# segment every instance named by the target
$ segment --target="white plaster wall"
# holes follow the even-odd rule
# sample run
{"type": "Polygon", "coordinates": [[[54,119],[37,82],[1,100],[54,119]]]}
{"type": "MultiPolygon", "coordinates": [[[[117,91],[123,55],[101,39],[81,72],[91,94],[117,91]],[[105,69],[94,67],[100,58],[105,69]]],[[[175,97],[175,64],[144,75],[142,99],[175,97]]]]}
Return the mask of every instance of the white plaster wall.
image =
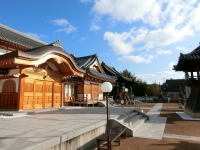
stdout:
{"type": "Polygon", "coordinates": [[[1,48],[0,49],[0,55],[2,55],[6,53],[6,50],[5,50],[1,48]]]}
{"type": "Polygon", "coordinates": [[[88,100],[92,99],[91,98],[91,94],[84,94],[84,97],[88,97],[88,100]]]}
{"type": "Polygon", "coordinates": [[[84,81],[85,84],[90,84],[90,81],[84,81]]]}
{"type": "Polygon", "coordinates": [[[11,69],[13,70],[9,70],[9,72],[8,77],[10,75],[14,75],[18,73],[19,73],[19,69],[11,69]]]}

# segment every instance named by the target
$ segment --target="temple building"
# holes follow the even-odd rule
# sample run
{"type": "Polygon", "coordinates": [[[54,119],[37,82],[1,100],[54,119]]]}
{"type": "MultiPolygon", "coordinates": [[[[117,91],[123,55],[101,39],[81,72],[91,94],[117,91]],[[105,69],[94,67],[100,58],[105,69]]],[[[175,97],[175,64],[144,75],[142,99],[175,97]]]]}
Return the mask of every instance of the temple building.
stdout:
{"type": "Polygon", "coordinates": [[[93,55],[81,57],[76,57],[72,54],[64,50],[59,40],[51,44],[49,44],[33,38],[18,31],[10,28],[1,24],[0,25],[0,53],[1,51],[0,60],[0,109],[26,110],[29,109],[41,109],[55,107],[61,107],[64,105],[68,105],[72,103],[87,104],[90,100],[94,105],[94,100],[103,100],[103,94],[101,90],[101,84],[106,81],[115,83],[116,78],[106,75],[99,62],[97,55],[93,55]]]}
{"type": "MultiPolygon", "coordinates": [[[[95,55],[90,55],[81,57],[77,57],[73,56],[75,61],[80,68],[84,70],[86,72],[83,79],[81,79],[82,81],[83,82],[79,82],[78,86],[74,86],[77,87],[77,91],[75,87],[74,89],[74,93],[73,94],[76,100],[80,101],[84,100],[91,100],[96,103],[99,100],[103,100],[103,93],[101,89],[101,85],[102,83],[107,81],[108,82],[115,83],[116,79],[115,77],[110,76],[106,74],[105,73],[100,64],[99,61],[97,54],[93,54],[95,55]]],[[[69,78],[68,81],[69,82],[74,80],[74,78],[69,78]]],[[[80,103],[78,102],[73,102],[76,103],[80,103]]]]}
{"type": "Polygon", "coordinates": [[[200,73],[199,75],[200,67],[200,46],[194,49],[194,50],[187,54],[180,54],[179,59],[177,65],[174,66],[174,70],[177,71],[183,71],[185,74],[185,85],[188,87],[190,87],[190,90],[189,91],[187,87],[186,89],[186,97],[190,96],[189,97],[187,100],[186,106],[185,107],[184,112],[190,116],[196,118],[200,118],[200,73]]]}
{"type": "Polygon", "coordinates": [[[124,76],[120,73],[113,67],[108,65],[104,62],[102,62],[101,65],[106,74],[107,74],[116,78],[117,78],[116,82],[113,85],[113,89],[111,93],[109,94],[114,96],[114,99],[124,99],[123,93],[126,92],[129,94],[127,95],[132,95],[132,85],[137,83],[132,79],[128,78],[124,76]]]}

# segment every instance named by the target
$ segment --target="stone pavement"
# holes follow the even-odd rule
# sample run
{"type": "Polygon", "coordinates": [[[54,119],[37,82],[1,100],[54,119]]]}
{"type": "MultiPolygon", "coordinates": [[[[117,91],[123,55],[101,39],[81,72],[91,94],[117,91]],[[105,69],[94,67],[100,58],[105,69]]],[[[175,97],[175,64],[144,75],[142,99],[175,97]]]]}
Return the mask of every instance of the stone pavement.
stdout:
{"type": "MultiPolygon", "coordinates": [[[[73,107],[70,106],[66,107],[54,109],[35,110],[35,113],[28,111],[32,115],[13,118],[8,119],[0,118],[0,150],[35,150],[46,149],[59,143],[62,139],[70,139],[85,132],[95,128],[106,124],[106,108],[98,107],[73,107]]],[[[110,108],[110,117],[117,117],[120,113],[128,111],[133,110],[133,108],[110,108]]],[[[1,112],[2,113],[8,113],[12,114],[12,113],[16,115],[22,113],[24,116],[24,112],[1,112]]]]}
{"type": "Polygon", "coordinates": [[[166,124],[167,117],[159,117],[161,109],[162,109],[162,103],[158,103],[146,114],[149,116],[149,120],[148,120],[134,133],[134,137],[148,138],[153,139],[157,139],[162,140],[163,135],[165,127],[165,122],[166,124]]]}

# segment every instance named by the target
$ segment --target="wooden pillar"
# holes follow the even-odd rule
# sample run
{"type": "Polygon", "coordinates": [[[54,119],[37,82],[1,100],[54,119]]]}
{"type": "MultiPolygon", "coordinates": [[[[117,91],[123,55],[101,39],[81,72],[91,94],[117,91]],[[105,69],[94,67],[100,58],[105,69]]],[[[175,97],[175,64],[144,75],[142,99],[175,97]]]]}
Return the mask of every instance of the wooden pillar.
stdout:
{"type": "Polygon", "coordinates": [[[131,100],[133,100],[133,96],[132,89],[132,85],[130,85],[130,90],[131,100]]]}
{"type": "Polygon", "coordinates": [[[45,105],[46,101],[45,103],[46,99],[46,81],[44,81],[43,84],[43,100],[42,103],[44,109],[45,107],[45,105]]]}
{"type": "Polygon", "coordinates": [[[194,79],[193,74],[193,72],[191,72],[191,79],[194,79]]]}
{"type": "Polygon", "coordinates": [[[90,95],[92,101],[93,99],[93,86],[90,82],[91,88],[91,93],[90,91],[91,95],[91,97],[90,95]]]}
{"type": "MultiPolygon", "coordinates": [[[[25,78],[23,78],[19,77],[19,81],[18,94],[19,92],[18,99],[18,104],[17,109],[19,110],[23,110],[24,105],[23,107],[24,103],[24,92],[25,82],[25,78]]],[[[24,69],[20,69],[20,74],[24,73],[24,69]]]]}
{"type": "Polygon", "coordinates": [[[197,69],[197,79],[198,81],[200,77],[199,74],[199,69],[197,69]]]}
{"type": "Polygon", "coordinates": [[[83,99],[84,101],[85,97],[85,93],[86,89],[85,91],[85,85],[84,80],[82,86],[83,99]]]}
{"type": "Polygon", "coordinates": [[[35,109],[36,99],[36,80],[34,80],[34,87],[33,98],[34,96],[33,105],[33,109],[35,109]]]}
{"type": "Polygon", "coordinates": [[[53,84],[52,87],[53,88],[52,91],[52,107],[54,107],[55,99],[54,101],[55,96],[54,98],[55,86],[55,82],[51,83],[53,84]]]}
{"type": "Polygon", "coordinates": [[[60,106],[61,108],[64,104],[64,83],[61,83],[61,91],[60,95],[61,93],[61,99],[60,106]]]}

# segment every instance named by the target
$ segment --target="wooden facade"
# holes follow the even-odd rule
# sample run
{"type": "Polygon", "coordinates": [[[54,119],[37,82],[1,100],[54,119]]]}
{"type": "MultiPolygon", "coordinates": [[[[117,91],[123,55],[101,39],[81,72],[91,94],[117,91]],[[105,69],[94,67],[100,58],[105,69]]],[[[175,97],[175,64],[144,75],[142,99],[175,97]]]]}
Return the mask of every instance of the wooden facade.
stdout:
{"type": "Polygon", "coordinates": [[[4,54],[0,56],[0,109],[19,110],[42,109],[46,108],[59,107],[70,104],[75,100],[85,102],[97,100],[103,100],[103,94],[101,88],[101,84],[106,81],[114,83],[116,79],[105,74],[100,64],[96,54],[89,56],[76,58],[72,54],[65,51],[61,46],[60,41],[50,44],[41,41],[28,36],[22,33],[0,24],[0,52],[4,54]]]}
{"type": "Polygon", "coordinates": [[[33,49],[23,50],[25,51],[18,50],[10,52],[0,56],[0,66],[3,71],[8,73],[0,74],[0,109],[28,110],[29,109],[39,109],[55,107],[59,107],[63,106],[64,97],[63,96],[64,86],[65,84],[63,78],[70,76],[75,76],[83,78],[85,71],[77,66],[74,61],[70,54],[64,51],[61,47],[59,41],[55,42],[55,43],[43,46],[33,49]]]}

